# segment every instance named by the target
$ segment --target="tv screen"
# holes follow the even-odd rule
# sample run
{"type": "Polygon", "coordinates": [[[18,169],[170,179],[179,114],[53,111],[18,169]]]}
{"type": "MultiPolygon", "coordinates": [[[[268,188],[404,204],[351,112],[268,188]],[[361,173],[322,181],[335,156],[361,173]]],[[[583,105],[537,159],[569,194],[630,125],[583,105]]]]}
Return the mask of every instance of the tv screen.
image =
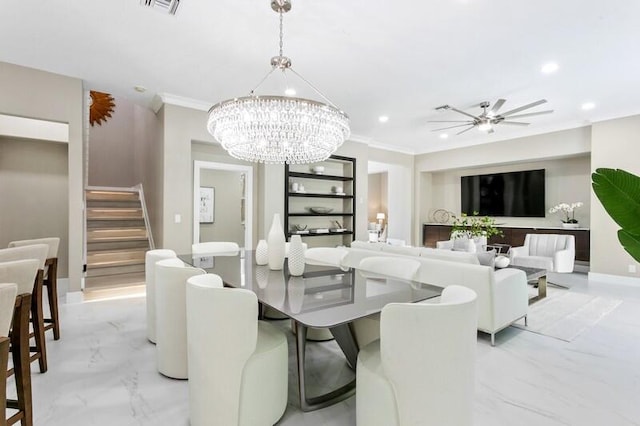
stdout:
{"type": "Polygon", "coordinates": [[[525,217],[545,217],[545,169],[501,173],[461,177],[461,211],[471,216],[475,211],[484,216],[525,217]]]}

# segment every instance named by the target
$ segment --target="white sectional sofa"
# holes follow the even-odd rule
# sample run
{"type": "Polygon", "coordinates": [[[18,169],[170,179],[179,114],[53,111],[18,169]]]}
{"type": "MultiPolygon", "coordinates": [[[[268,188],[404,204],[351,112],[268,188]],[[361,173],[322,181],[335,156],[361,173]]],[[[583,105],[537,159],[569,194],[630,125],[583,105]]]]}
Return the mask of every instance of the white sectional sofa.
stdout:
{"type": "Polygon", "coordinates": [[[410,256],[417,259],[421,264],[416,277],[417,281],[443,287],[456,284],[473,289],[478,294],[478,329],[491,335],[491,344],[495,345],[495,334],[520,319],[526,320],[528,309],[528,294],[526,274],[520,270],[507,268],[494,271],[492,267],[480,265],[476,254],[426,248],[388,246],[381,243],[370,243],[354,241],[342,260],[343,266],[357,267],[362,259],[371,256],[410,256]]]}

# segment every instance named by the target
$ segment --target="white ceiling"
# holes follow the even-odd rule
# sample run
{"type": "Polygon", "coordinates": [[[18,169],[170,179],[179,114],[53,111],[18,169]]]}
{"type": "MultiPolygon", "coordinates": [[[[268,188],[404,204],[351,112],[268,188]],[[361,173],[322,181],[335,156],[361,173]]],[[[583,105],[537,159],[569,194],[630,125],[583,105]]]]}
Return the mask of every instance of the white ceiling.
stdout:
{"type": "MultiPolygon", "coordinates": [[[[636,52],[640,36],[640,0],[418,0],[399,2],[372,0],[293,0],[293,10],[285,16],[284,53],[292,58],[295,69],[351,116],[353,139],[409,152],[422,153],[581,126],[600,120],[640,113],[640,55],[636,52]],[[472,113],[480,113],[479,102],[507,98],[502,112],[545,97],[549,103],[526,112],[553,108],[556,113],[530,118],[528,128],[500,126],[491,136],[474,130],[442,140],[430,120],[456,120],[462,117],[455,113],[434,111],[437,106],[448,104],[472,113]],[[542,65],[550,61],[559,63],[559,71],[548,76],[540,72],[542,65]],[[582,103],[594,102],[597,108],[583,112],[582,103]],[[378,122],[380,114],[391,117],[386,125],[378,122]]],[[[87,89],[103,90],[148,106],[157,93],[167,93],[213,104],[228,98],[246,95],[270,69],[269,59],[278,53],[278,16],[270,9],[269,0],[183,0],[175,17],[140,6],[139,0],[4,0],[0,14],[0,60],[81,78],[87,89]],[[142,95],[133,89],[137,84],[148,88],[142,95]]]]}

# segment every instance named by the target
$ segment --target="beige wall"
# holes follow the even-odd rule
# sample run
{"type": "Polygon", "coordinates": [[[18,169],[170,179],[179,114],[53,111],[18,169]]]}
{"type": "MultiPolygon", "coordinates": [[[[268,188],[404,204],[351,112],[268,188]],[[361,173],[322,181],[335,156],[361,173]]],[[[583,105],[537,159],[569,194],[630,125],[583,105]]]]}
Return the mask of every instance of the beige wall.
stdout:
{"type": "MultiPolygon", "coordinates": [[[[0,62],[0,114],[14,115],[31,118],[69,123],[69,142],[67,147],[68,171],[68,262],[69,290],[78,292],[81,286],[83,242],[83,155],[82,135],[83,129],[83,91],[82,80],[0,62]]],[[[19,227],[20,222],[13,225],[19,227]]]]}
{"type": "Polygon", "coordinates": [[[68,185],[67,144],[32,140],[0,138],[0,197],[2,207],[0,213],[0,247],[7,247],[9,241],[57,236],[61,238],[58,259],[58,276],[68,278],[68,185]]]}
{"type": "MultiPolygon", "coordinates": [[[[160,240],[155,244],[159,247],[169,248],[179,252],[190,252],[193,236],[193,161],[197,160],[246,165],[250,164],[235,159],[226,154],[208,133],[206,128],[207,116],[206,112],[173,105],[165,104],[158,113],[162,129],[160,139],[163,153],[162,170],[162,194],[160,202],[162,210],[160,240]],[[181,216],[181,223],[174,223],[176,213],[181,216]]],[[[254,170],[254,246],[256,239],[257,228],[256,201],[256,178],[258,166],[253,164],[254,170]]]]}
{"type": "Polygon", "coordinates": [[[229,241],[238,243],[240,247],[244,247],[244,227],[241,222],[241,201],[242,197],[241,178],[242,172],[203,169],[200,173],[200,186],[214,188],[214,223],[210,224],[200,224],[200,242],[215,241],[229,241]]]}
{"type": "MultiPolygon", "coordinates": [[[[598,168],[619,168],[640,176],[640,146],[638,142],[640,133],[640,115],[597,123],[592,125],[592,147],[591,166],[593,171],[598,168]]],[[[608,215],[597,198],[592,191],[591,214],[591,272],[633,277],[640,277],[640,266],[622,247],[617,238],[618,225],[608,215]],[[636,265],[636,274],[628,271],[629,265],[636,265]]]]}

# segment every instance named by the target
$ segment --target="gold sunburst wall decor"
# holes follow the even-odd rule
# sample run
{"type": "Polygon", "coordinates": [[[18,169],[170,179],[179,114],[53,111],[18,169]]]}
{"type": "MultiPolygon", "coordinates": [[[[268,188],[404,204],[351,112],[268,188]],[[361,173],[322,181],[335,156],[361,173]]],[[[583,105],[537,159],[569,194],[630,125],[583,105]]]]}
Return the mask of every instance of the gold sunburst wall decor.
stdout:
{"type": "Polygon", "coordinates": [[[96,91],[90,91],[91,102],[90,109],[90,115],[89,120],[92,127],[96,123],[100,126],[104,120],[106,123],[107,118],[111,118],[115,107],[115,100],[110,94],[96,91]]]}

